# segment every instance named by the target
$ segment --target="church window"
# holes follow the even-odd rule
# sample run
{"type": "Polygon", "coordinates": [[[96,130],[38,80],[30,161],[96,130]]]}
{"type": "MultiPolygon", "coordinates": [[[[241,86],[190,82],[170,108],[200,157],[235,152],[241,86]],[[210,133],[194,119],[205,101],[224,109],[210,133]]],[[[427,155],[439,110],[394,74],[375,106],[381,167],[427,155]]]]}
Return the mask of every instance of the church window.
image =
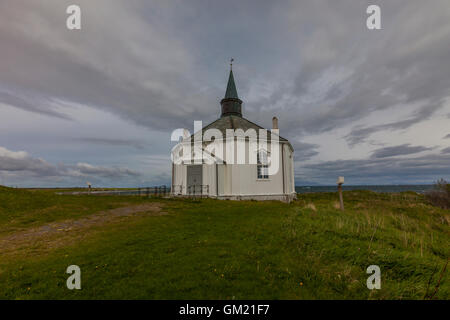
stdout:
{"type": "Polygon", "coordinates": [[[257,154],[257,175],[258,179],[268,179],[269,177],[268,173],[268,169],[267,152],[264,150],[260,150],[257,154]]]}

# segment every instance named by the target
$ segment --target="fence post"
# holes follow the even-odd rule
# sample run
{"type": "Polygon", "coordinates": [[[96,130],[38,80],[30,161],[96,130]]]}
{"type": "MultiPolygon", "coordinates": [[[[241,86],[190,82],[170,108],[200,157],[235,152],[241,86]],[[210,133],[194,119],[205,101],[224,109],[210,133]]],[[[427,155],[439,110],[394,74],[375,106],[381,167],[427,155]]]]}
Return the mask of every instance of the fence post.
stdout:
{"type": "Polygon", "coordinates": [[[342,191],[342,185],[344,182],[344,177],[338,177],[338,181],[337,182],[338,186],[338,190],[340,205],[340,210],[344,211],[344,205],[342,191]]]}

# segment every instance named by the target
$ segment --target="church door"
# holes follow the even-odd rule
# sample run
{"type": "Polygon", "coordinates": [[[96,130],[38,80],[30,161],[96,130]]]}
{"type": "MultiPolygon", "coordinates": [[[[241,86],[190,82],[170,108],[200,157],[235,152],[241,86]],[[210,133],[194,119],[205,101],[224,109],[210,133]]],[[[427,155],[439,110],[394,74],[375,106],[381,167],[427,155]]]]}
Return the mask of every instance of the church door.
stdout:
{"type": "Polygon", "coordinates": [[[202,165],[191,165],[187,166],[187,190],[189,194],[201,194],[203,186],[202,185],[202,165]]]}

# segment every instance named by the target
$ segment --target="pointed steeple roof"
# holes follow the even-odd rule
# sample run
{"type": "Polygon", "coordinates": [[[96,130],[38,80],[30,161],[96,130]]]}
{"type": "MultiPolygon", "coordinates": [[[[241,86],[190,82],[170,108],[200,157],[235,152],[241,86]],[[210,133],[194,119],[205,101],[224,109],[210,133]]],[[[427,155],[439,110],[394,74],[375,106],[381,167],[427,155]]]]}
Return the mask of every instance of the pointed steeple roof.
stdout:
{"type": "Polygon", "coordinates": [[[226,91],[225,96],[221,101],[221,117],[230,115],[234,115],[242,117],[242,102],[239,98],[237,92],[232,69],[232,63],[234,59],[231,59],[229,77],[226,91]]]}
{"type": "Polygon", "coordinates": [[[236,87],[232,70],[231,68],[230,72],[227,87],[226,91],[225,96],[224,98],[226,99],[230,98],[239,99],[238,96],[236,87]]]}

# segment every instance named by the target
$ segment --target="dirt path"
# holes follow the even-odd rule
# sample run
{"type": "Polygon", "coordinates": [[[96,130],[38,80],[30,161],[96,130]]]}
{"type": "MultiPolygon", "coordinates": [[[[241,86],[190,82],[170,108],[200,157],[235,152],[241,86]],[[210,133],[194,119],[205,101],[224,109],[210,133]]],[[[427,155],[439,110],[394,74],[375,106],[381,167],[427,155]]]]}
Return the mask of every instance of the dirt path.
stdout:
{"type": "Polygon", "coordinates": [[[86,237],[93,228],[120,221],[125,218],[140,215],[147,215],[158,216],[168,214],[160,210],[162,207],[160,203],[149,203],[145,204],[122,207],[98,212],[88,216],[75,220],[66,220],[52,223],[18,232],[4,237],[0,237],[0,255],[8,255],[23,254],[23,251],[38,253],[52,249],[68,245],[86,237]]]}

